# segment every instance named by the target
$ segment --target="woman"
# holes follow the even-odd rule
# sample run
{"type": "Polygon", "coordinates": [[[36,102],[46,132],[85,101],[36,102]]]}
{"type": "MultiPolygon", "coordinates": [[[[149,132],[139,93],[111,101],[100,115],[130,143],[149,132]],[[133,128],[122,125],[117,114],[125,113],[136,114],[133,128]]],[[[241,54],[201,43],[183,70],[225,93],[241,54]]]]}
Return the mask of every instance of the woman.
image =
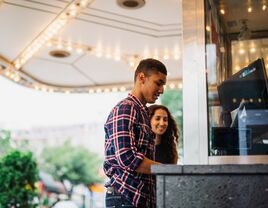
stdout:
{"type": "Polygon", "coordinates": [[[165,106],[159,105],[151,105],[149,108],[151,115],[151,120],[150,120],[152,131],[154,132],[155,136],[155,146],[156,144],[155,160],[162,163],[167,164],[177,164],[178,158],[178,152],[177,150],[179,134],[178,129],[176,125],[176,123],[174,119],[167,108],[165,106]]]}

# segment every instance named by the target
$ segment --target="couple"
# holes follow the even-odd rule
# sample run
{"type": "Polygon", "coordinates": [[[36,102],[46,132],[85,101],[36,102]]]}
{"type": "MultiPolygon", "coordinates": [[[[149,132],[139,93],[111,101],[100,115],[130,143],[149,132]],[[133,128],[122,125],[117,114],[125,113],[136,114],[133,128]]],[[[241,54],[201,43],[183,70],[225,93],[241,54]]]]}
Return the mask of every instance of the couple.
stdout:
{"type": "MultiPolygon", "coordinates": [[[[107,189],[106,198],[106,207],[129,207],[152,208],[156,206],[156,197],[155,193],[156,189],[155,178],[151,173],[151,165],[162,164],[155,160],[155,141],[158,142],[159,138],[154,139],[158,131],[163,132],[163,127],[157,129],[157,122],[160,120],[167,121],[167,116],[171,117],[168,111],[165,113],[158,111],[158,115],[153,115],[150,122],[150,112],[146,105],[148,103],[154,103],[159,96],[164,92],[164,86],[166,82],[167,71],[165,65],[159,61],[154,59],[145,59],[140,62],[135,72],[134,79],[134,87],[127,97],[116,105],[112,110],[105,124],[105,154],[104,171],[110,180],[106,184],[107,189]],[[151,126],[155,130],[155,134],[151,131],[151,126]]],[[[157,110],[152,106],[152,111],[154,114],[157,110]]],[[[168,121],[164,126],[168,127],[168,121]]]]}

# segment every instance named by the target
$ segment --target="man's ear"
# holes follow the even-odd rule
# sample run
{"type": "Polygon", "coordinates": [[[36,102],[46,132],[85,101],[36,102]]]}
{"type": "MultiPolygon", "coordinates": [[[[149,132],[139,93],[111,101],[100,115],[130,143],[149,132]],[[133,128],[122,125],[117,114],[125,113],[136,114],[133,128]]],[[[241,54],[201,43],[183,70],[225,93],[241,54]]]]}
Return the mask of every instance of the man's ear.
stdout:
{"type": "Polygon", "coordinates": [[[138,75],[138,79],[143,85],[145,81],[145,74],[142,72],[141,71],[138,75]]]}

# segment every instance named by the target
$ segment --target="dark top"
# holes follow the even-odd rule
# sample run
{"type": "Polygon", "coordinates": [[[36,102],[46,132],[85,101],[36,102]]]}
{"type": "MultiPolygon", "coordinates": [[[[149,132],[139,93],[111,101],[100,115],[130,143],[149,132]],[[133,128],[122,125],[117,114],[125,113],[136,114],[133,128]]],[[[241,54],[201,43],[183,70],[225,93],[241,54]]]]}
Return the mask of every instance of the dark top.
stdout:
{"type": "Polygon", "coordinates": [[[166,151],[167,148],[163,148],[163,144],[162,146],[161,143],[155,146],[155,160],[158,162],[165,164],[174,164],[174,160],[171,155],[171,153],[166,151]]]}

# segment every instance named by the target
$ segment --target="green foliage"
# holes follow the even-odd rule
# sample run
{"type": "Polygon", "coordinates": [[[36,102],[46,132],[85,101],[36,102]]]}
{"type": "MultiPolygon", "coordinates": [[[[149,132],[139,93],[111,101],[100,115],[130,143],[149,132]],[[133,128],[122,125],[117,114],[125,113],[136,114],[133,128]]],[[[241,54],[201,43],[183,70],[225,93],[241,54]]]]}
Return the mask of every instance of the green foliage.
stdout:
{"type": "Polygon", "coordinates": [[[25,152],[25,153],[18,151],[12,151],[1,159],[0,164],[0,208],[6,208],[11,207],[18,208],[16,207],[25,208],[30,208],[37,207],[33,203],[33,198],[36,196],[35,187],[34,185],[38,178],[38,173],[36,161],[33,158],[31,152],[25,152]]]}
{"type": "Polygon", "coordinates": [[[179,150],[180,148],[179,154],[182,155],[183,134],[183,118],[182,114],[183,110],[182,93],[182,91],[177,89],[168,89],[170,90],[166,90],[164,94],[161,97],[161,104],[166,106],[169,110],[176,121],[177,125],[179,129],[180,134],[179,141],[179,150]]]}
{"type": "Polygon", "coordinates": [[[4,156],[5,155],[12,150],[10,143],[11,139],[11,135],[10,131],[5,130],[1,129],[0,132],[0,157],[4,156]]]}
{"type": "Polygon", "coordinates": [[[103,181],[98,175],[100,168],[101,161],[96,154],[89,152],[86,148],[82,147],[75,147],[70,144],[70,142],[65,142],[63,146],[57,147],[49,147],[45,148],[42,154],[42,157],[44,161],[44,164],[42,164],[42,168],[47,172],[53,175],[57,179],[62,181],[67,178],[72,184],[82,184],[89,185],[95,183],[103,181]]]}
{"type": "Polygon", "coordinates": [[[182,99],[182,91],[177,89],[175,90],[176,89],[169,90],[171,89],[167,90],[166,90],[164,94],[161,97],[161,103],[167,107],[169,107],[168,108],[172,114],[174,118],[180,127],[182,124],[182,104],[183,106],[182,99]]]}

